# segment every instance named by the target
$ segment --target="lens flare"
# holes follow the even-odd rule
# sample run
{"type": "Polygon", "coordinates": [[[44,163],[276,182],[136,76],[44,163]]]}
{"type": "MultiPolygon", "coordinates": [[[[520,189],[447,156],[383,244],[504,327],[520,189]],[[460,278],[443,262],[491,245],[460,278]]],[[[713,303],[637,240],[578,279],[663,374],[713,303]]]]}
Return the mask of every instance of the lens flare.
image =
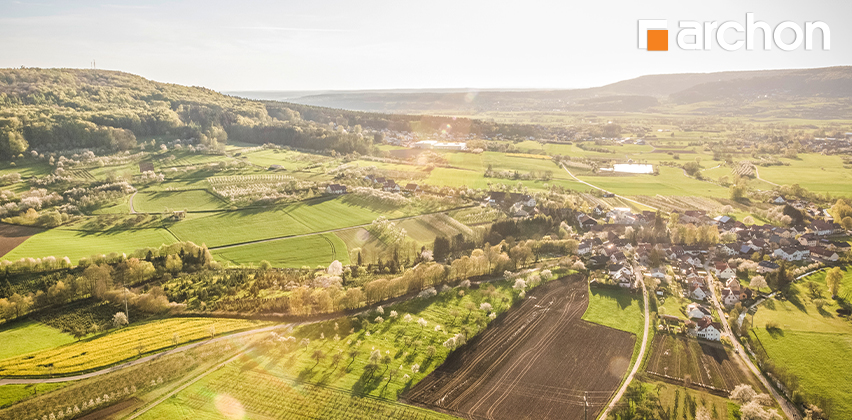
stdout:
{"type": "Polygon", "coordinates": [[[217,410],[226,418],[236,420],[245,418],[245,411],[241,403],[234,398],[226,394],[218,394],[214,400],[214,404],[217,410]]]}

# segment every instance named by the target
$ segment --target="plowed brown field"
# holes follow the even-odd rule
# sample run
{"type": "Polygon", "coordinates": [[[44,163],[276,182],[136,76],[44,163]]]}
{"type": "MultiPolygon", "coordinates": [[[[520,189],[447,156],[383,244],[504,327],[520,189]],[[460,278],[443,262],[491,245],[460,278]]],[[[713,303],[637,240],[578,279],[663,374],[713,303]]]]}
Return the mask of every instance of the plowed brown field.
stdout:
{"type": "Polygon", "coordinates": [[[584,410],[588,408],[588,418],[594,418],[607,403],[626,373],[634,346],[635,338],[632,334],[580,320],[588,305],[587,282],[580,276],[572,276],[548,283],[534,290],[519,307],[510,311],[469,344],[451,354],[444,364],[420,382],[404,396],[407,401],[470,419],[584,419],[584,410]],[[584,398],[589,404],[584,408],[584,398]]]}
{"type": "Polygon", "coordinates": [[[33,235],[42,231],[42,229],[26,226],[15,225],[0,223],[0,257],[4,256],[33,235]]]}

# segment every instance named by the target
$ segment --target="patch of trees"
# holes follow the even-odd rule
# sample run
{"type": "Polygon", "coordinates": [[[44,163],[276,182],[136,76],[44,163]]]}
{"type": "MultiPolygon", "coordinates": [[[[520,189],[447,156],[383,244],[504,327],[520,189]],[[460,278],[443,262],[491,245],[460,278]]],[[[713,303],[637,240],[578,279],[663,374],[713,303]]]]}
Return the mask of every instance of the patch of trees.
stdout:
{"type": "Polygon", "coordinates": [[[551,231],[556,225],[552,217],[545,215],[537,215],[531,218],[503,220],[492,224],[485,236],[484,240],[489,243],[499,243],[505,239],[510,238],[528,237],[536,235],[542,235],[551,231]]]}

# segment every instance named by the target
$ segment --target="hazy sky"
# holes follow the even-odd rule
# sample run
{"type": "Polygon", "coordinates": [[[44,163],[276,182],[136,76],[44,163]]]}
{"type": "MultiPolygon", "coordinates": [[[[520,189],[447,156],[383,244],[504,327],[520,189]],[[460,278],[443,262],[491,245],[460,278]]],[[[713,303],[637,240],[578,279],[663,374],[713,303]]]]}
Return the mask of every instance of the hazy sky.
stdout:
{"type": "Polygon", "coordinates": [[[679,0],[491,1],[361,1],[357,0],[243,1],[48,1],[29,2],[0,0],[0,67],[88,67],[94,58],[98,68],[126,71],[159,81],[203,86],[218,90],[277,90],[415,88],[564,88],[596,86],[645,74],[733,70],[817,67],[852,64],[852,1],[844,0],[679,0]],[[799,23],[820,19],[831,26],[831,51],[721,51],[685,51],[649,52],[637,49],[637,19],[668,19],[671,31],[679,20],[735,20],[744,23],[746,11],[774,26],[787,19],[799,23]]]}

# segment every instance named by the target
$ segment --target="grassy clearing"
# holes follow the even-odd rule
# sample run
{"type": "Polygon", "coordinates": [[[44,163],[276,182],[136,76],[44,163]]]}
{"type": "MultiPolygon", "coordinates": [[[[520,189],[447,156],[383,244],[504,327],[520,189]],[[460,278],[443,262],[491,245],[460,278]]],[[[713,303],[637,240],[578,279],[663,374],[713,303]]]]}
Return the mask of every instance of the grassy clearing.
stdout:
{"type": "Polygon", "coordinates": [[[318,265],[326,266],[336,259],[345,265],[350,263],[346,244],[337,236],[333,234],[319,234],[302,237],[246,245],[214,251],[213,255],[218,260],[235,264],[249,264],[265,260],[271,263],[273,267],[291,267],[296,268],[304,266],[314,267],[318,265]]]}
{"type": "Polygon", "coordinates": [[[211,337],[211,326],[216,335],[264,325],[259,322],[246,320],[203,318],[174,318],[147,322],[108,332],[79,341],[25,355],[19,355],[0,361],[0,376],[32,376],[66,374],[89,371],[108,366],[148,353],[160,351],[173,346],[211,337]]]}
{"type": "Polygon", "coordinates": [[[227,204],[216,196],[204,190],[190,190],[188,191],[166,191],[154,192],[148,191],[137,193],[133,200],[134,207],[137,212],[152,213],[159,213],[167,210],[187,210],[191,211],[206,210],[216,210],[225,208],[227,204]]]}
{"type": "Polygon", "coordinates": [[[3,257],[9,260],[16,260],[21,258],[54,256],[58,258],[68,256],[75,264],[80,258],[98,254],[105,254],[113,252],[126,253],[145,247],[157,247],[163,244],[170,244],[176,242],[176,238],[165,229],[159,228],[134,229],[130,230],[112,229],[104,231],[88,231],[76,230],[72,227],[61,227],[48,230],[33,236],[3,257]]]}
{"type": "Polygon", "coordinates": [[[404,228],[410,237],[420,244],[430,244],[435,241],[436,236],[442,236],[450,238],[460,233],[468,237],[470,233],[470,229],[446,214],[433,214],[411,219],[405,220],[399,223],[398,226],[404,228]]]}
{"type": "Polygon", "coordinates": [[[0,359],[4,359],[37,351],[60,346],[73,342],[74,338],[67,334],[63,333],[59,330],[33,321],[28,321],[5,326],[0,332],[0,343],[4,343],[0,347],[0,359]]]}
{"type": "Polygon", "coordinates": [[[343,241],[350,254],[350,261],[357,261],[357,256],[356,249],[360,249],[362,256],[362,261],[365,262],[373,261],[375,256],[383,255],[387,250],[386,245],[379,239],[374,236],[367,230],[363,228],[354,228],[335,232],[335,235],[343,241]]]}

